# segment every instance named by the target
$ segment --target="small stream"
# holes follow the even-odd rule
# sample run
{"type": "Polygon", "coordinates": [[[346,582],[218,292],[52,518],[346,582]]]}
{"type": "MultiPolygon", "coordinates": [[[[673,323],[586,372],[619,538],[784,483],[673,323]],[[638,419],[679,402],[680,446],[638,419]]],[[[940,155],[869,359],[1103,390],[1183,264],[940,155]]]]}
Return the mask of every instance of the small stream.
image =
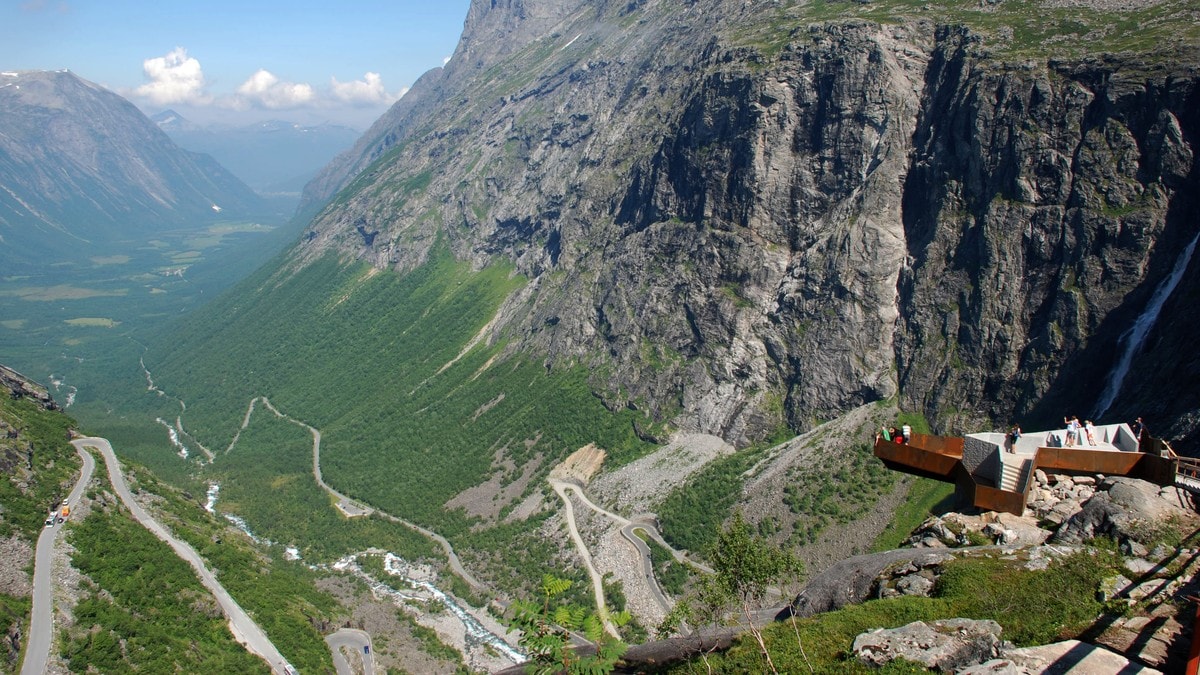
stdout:
{"type": "Polygon", "coordinates": [[[526,656],[514,648],[502,638],[489,630],[457,602],[455,598],[445,593],[428,581],[414,577],[406,560],[387,551],[384,555],[384,570],[391,576],[397,577],[418,593],[408,594],[386,585],[367,574],[357,563],[357,554],[344,557],[332,566],[334,570],[352,573],[367,582],[374,591],[399,603],[414,600],[428,602],[432,599],[441,603],[461,622],[464,628],[468,647],[482,645],[491,648],[514,663],[521,663],[527,660],[526,656]]]}
{"type": "Polygon", "coordinates": [[[468,638],[491,647],[517,663],[525,661],[526,657],[498,636],[489,631],[450,596],[428,582],[410,578],[404,574],[405,563],[402,559],[389,552],[385,555],[384,566],[387,573],[401,578],[411,585],[424,589],[445,605],[464,625],[468,638]]]}
{"type": "Polygon", "coordinates": [[[174,426],[159,417],[154,420],[165,427],[168,431],[170,442],[172,446],[178,449],[178,453],[180,457],[186,460],[190,454],[188,449],[181,441],[178,433],[174,426]]]}

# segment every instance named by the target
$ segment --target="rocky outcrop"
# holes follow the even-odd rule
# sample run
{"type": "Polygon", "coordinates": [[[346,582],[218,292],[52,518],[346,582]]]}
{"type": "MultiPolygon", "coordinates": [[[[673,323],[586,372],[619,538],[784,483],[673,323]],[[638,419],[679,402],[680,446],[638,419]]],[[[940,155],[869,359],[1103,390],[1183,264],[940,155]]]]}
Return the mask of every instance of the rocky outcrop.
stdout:
{"type": "Polygon", "coordinates": [[[57,409],[57,405],[46,388],[30,380],[19,373],[5,366],[0,365],[0,393],[15,398],[29,398],[34,400],[42,407],[49,410],[57,409]]]}
{"type": "Polygon", "coordinates": [[[1117,673],[1132,675],[1158,675],[1162,672],[1154,668],[1143,666],[1107,649],[1075,640],[1034,647],[1004,649],[1001,657],[968,667],[959,671],[959,675],[1033,675],[1045,673],[1075,672],[1084,673],[1117,673]]]}
{"type": "Polygon", "coordinates": [[[919,621],[894,629],[880,629],[861,634],[855,640],[852,647],[854,656],[864,664],[880,667],[898,659],[923,665],[927,668],[945,673],[958,672],[964,667],[990,660],[999,654],[1001,627],[993,621],[982,621],[967,619],[947,619],[927,623],[919,621]]]}
{"type": "MultiPolygon", "coordinates": [[[[899,396],[904,407],[923,410],[943,429],[974,428],[1018,417],[1030,422],[1094,405],[1124,333],[1193,234],[1200,180],[1192,145],[1200,131],[1194,54],[1006,62],[968,29],[916,21],[888,26],[856,21],[768,26],[769,12],[753,3],[727,1],[606,3],[525,0],[473,3],[462,44],[445,69],[430,73],[308,191],[312,207],[335,194],[293,253],[300,265],[332,251],[402,272],[421,264],[438,241],[479,267],[502,258],[532,283],[503,310],[489,337],[542,356],[548,365],[587,363],[600,373],[593,385],[613,409],[633,404],[654,418],[744,444],[785,423],[798,431],[861,404],[899,396]]],[[[1112,413],[1130,414],[1150,400],[1137,392],[1176,390],[1162,363],[1194,380],[1200,368],[1187,349],[1163,352],[1200,280],[1193,264],[1168,303],[1112,413]]],[[[1191,438],[1200,393],[1164,396],[1154,409],[1157,433],[1191,438]]]]}
{"type": "Polygon", "coordinates": [[[945,563],[949,558],[944,554],[917,549],[897,549],[879,553],[854,556],[832,566],[810,579],[791,605],[791,614],[800,617],[806,617],[862,602],[879,594],[878,581],[885,571],[911,565],[914,570],[924,569],[945,563]]]}
{"type": "MultiPolygon", "coordinates": [[[[1198,179],[1191,143],[1200,129],[1195,109],[1198,93],[1193,53],[1179,66],[1167,66],[1160,57],[1097,58],[1073,62],[996,64],[973,55],[971,35],[947,29],[942,34],[926,75],[925,106],[904,191],[904,223],[910,258],[901,279],[900,383],[906,400],[932,413],[954,409],[975,424],[1024,417],[1051,419],[1058,413],[1095,404],[1082,392],[1101,391],[1116,359],[1117,343],[1197,230],[1195,221],[1182,215],[1195,210],[1198,179]],[[972,411],[957,410],[962,400],[979,401],[972,411]]],[[[1138,359],[1138,388],[1157,382],[1159,392],[1176,392],[1162,363],[1147,354],[1138,359]]],[[[1168,304],[1160,334],[1187,329],[1176,322],[1185,304],[1168,304]]],[[[1188,400],[1157,405],[1157,411],[1175,407],[1174,418],[1197,403],[1191,393],[1178,392],[1188,400]]],[[[1132,415],[1136,408],[1119,400],[1112,412],[1132,415]]]]}
{"type": "Polygon", "coordinates": [[[1183,508],[1181,502],[1186,494],[1175,488],[1162,488],[1144,481],[1122,477],[1109,477],[1104,480],[1098,493],[1081,506],[1056,532],[1053,539],[1053,543],[1076,544],[1101,536],[1108,536],[1128,546],[1129,542],[1147,544],[1160,534],[1161,528],[1172,523],[1174,527],[1186,529],[1190,532],[1200,527],[1200,520],[1193,509],[1183,508]]]}

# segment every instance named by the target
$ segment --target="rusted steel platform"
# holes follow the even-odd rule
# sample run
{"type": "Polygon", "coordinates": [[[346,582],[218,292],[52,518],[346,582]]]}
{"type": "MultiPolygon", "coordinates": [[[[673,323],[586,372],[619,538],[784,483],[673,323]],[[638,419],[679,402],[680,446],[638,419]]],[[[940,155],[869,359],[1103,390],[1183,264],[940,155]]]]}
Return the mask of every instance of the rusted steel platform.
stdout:
{"type": "MultiPolygon", "coordinates": [[[[1200,473],[1200,464],[1193,465],[1169,452],[1161,452],[1165,447],[1159,439],[1144,438],[1138,447],[1157,451],[1153,453],[1082,446],[1060,447],[1040,446],[1030,455],[1005,454],[980,460],[975,457],[971,466],[964,462],[964,448],[967,443],[965,438],[913,434],[907,444],[876,438],[873,453],[891,469],[955,484],[960,500],[984,510],[1023,514],[1035,471],[1040,469],[1056,473],[1120,475],[1138,478],[1163,486],[1175,485],[1180,471],[1200,473]],[[1029,461],[1017,490],[1003,489],[994,469],[1005,462],[1014,460],[1029,461]]],[[[1006,449],[997,444],[979,440],[972,436],[973,448],[990,447],[985,453],[1004,453],[1006,449]]]]}

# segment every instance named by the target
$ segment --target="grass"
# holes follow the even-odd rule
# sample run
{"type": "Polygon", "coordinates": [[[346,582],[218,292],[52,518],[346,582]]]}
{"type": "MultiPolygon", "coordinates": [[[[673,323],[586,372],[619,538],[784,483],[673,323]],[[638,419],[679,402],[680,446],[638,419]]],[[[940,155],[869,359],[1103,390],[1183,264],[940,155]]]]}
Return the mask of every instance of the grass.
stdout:
{"type": "Polygon", "coordinates": [[[910,483],[905,501],[897,508],[889,525],[876,539],[871,548],[872,552],[884,551],[900,547],[905,539],[930,516],[942,514],[952,509],[953,503],[954,485],[926,478],[913,478],[910,483]]]}
{"type": "Polygon", "coordinates": [[[918,20],[930,20],[943,24],[967,26],[984,38],[983,48],[1004,59],[1033,58],[1071,58],[1099,52],[1135,52],[1168,54],[1180,45],[1195,45],[1200,39],[1200,9],[1190,0],[1173,0],[1129,11],[1107,11],[1090,8],[1084,13],[1073,7],[1055,7],[1032,0],[1010,0],[994,5],[964,0],[874,0],[870,2],[853,2],[845,0],[814,0],[810,2],[791,2],[764,13],[760,22],[739,28],[731,37],[736,44],[755,47],[765,58],[772,58],[792,43],[808,39],[809,25],[820,22],[863,19],[884,24],[895,24],[918,20]]]}
{"type": "MultiPolygon", "coordinates": [[[[860,633],[882,627],[891,628],[914,622],[958,617],[996,620],[1003,628],[1002,637],[1024,647],[1075,637],[1087,630],[1107,608],[1095,598],[1102,579],[1120,570],[1120,559],[1113,546],[1084,550],[1054,561],[1046,570],[1025,570],[1020,560],[983,557],[958,559],[947,564],[931,598],[909,597],[875,600],[797,621],[771,624],[763,633],[773,661],[780,672],[809,672],[809,665],[817,673],[895,673],[928,672],[900,662],[878,670],[857,662],[849,655],[853,639],[860,633]]],[[[707,664],[700,659],[668,669],[670,673],[761,672],[763,667],[758,647],[751,639],[743,638],[725,654],[709,655],[707,664]]]]}

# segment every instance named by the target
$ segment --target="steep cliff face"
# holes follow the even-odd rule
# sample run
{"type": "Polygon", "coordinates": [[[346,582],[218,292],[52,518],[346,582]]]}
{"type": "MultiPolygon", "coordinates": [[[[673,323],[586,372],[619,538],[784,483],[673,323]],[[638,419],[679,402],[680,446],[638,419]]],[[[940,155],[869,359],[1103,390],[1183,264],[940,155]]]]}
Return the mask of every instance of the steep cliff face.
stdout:
{"type": "MultiPolygon", "coordinates": [[[[1135,57],[1018,65],[994,64],[971,54],[969,35],[945,29],[930,65],[903,209],[909,259],[901,278],[900,384],[908,403],[968,426],[1026,416],[1043,419],[1105,412],[1098,402],[1118,363],[1121,337],[1144,313],[1151,296],[1199,229],[1196,195],[1200,185],[1193,148],[1200,135],[1195,66],[1156,67],[1135,57]]],[[[1152,348],[1141,356],[1126,385],[1159,393],[1121,399],[1107,412],[1133,416],[1141,406],[1154,409],[1159,432],[1174,438],[1196,433],[1186,424],[1170,424],[1197,406],[1193,388],[1184,384],[1198,373],[1167,350],[1152,348]]],[[[1189,332],[1185,296],[1196,293],[1194,271],[1161,314],[1154,330],[1158,340],[1189,332]]],[[[1197,63],[1193,52],[1182,63],[1197,63]]]]}
{"type": "MultiPolygon", "coordinates": [[[[996,59],[972,31],[915,21],[809,23],[767,3],[708,1],[678,5],[654,1],[580,7],[562,3],[474,3],[467,25],[528,26],[511,48],[489,58],[468,35],[446,70],[412,102],[403,101],[374,129],[358,148],[340,167],[366,168],[350,181],[329,173],[323,186],[347,185],[318,215],[295,255],[303,263],[332,250],[402,272],[421,264],[437,241],[479,266],[501,257],[532,281],[506,304],[491,336],[544,355],[547,364],[587,363],[605,400],[744,444],[782,423],[798,429],[862,403],[896,396],[940,419],[944,428],[1004,423],[1014,415],[1050,418],[1063,407],[1082,413],[1097,400],[1121,335],[1195,230],[1196,74],[1186,65],[1129,57],[1052,62],[996,59]]],[[[1184,421],[1197,404],[1182,401],[1166,418],[1184,421]]],[[[1195,271],[1178,286],[1177,298],[1196,293],[1195,271]]],[[[1126,414],[1135,399],[1125,394],[1113,411],[1126,414]]]]}

